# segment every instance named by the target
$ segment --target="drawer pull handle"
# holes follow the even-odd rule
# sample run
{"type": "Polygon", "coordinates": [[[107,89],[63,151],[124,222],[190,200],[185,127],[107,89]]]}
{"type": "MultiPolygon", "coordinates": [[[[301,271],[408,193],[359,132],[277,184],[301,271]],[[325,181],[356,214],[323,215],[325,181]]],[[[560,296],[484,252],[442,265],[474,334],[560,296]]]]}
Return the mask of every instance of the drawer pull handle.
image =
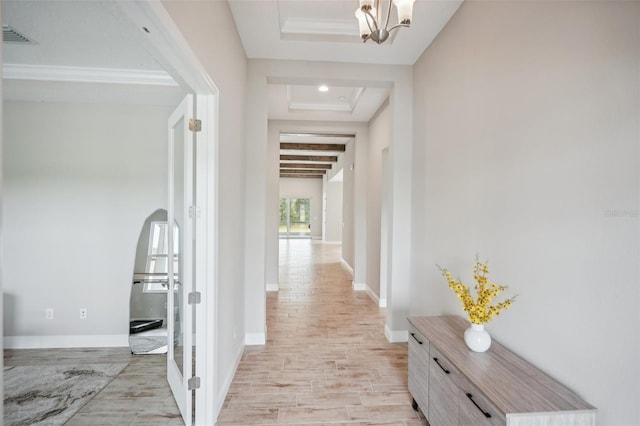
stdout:
{"type": "Polygon", "coordinates": [[[450,374],[450,371],[444,368],[439,362],[438,358],[434,357],[433,359],[436,363],[446,374],[450,374]]]}
{"type": "Polygon", "coordinates": [[[473,398],[472,394],[468,393],[466,393],[466,395],[477,408],[483,413],[486,418],[491,418],[491,414],[487,412],[484,411],[473,399],[473,398]]]}
{"type": "Polygon", "coordinates": [[[423,342],[419,340],[418,339],[415,335],[415,333],[411,333],[411,335],[416,341],[418,343],[421,345],[423,344],[423,342]]]}

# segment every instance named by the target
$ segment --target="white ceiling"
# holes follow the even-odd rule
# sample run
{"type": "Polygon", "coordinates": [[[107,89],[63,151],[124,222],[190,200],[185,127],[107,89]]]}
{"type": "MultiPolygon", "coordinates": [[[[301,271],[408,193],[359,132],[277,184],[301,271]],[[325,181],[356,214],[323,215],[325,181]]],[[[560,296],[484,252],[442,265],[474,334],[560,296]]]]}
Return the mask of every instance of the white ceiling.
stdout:
{"type": "MultiPolygon", "coordinates": [[[[415,0],[412,26],[394,31],[386,43],[378,45],[372,41],[363,43],[359,35],[357,21],[354,15],[359,4],[359,0],[228,0],[247,56],[251,58],[407,65],[414,64],[427,46],[431,43],[460,5],[463,0],[415,0]]],[[[329,93],[318,92],[316,83],[301,86],[299,78],[295,81],[269,84],[269,118],[283,120],[304,120],[368,122],[374,115],[389,95],[389,89],[353,86],[345,87],[330,87],[329,93]]],[[[390,0],[381,0],[384,17],[390,0]]],[[[397,22],[394,6],[390,23],[397,22]]]]}
{"type": "Polygon", "coordinates": [[[329,86],[327,92],[320,92],[315,84],[304,85],[298,84],[268,84],[268,113],[270,119],[287,120],[351,121],[358,122],[367,122],[376,112],[389,95],[389,89],[383,88],[368,88],[356,86],[329,86]]]}
{"type": "Polygon", "coordinates": [[[144,48],[137,32],[113,1],[47,1],[3,0],[2,22],[32,40],[33,44],[3,43],[3,99],[57,102],[105,102],[165,105],[177,105],[185,92],[144,48]]]}
{"type": "MultiPolygon", "coordinates": [[[[431,43],[460,5],[463,0],[417,0],[414,5],[412,24],[410,28],[402,28],[394,34],[394,38],[381,46],[369,41],[363,44],[359,35],[357,21],[354,14],[359,4],[357,0],[228,0],[248,58],[262,58],[300,60],[413,65],[427,46],[431,43]]],[[[397,22],[394,6],[390,23],[397,22]]],[[[382,0],[383,9],[386,15],[388,0],[382,0]]]]}
{"type": "MultiPolygon", "coordinates": [[[[177,85],[145,48],[143,39],[113,0],[76,1],[60,0],[3,0],[3,25],[9,25],[35,42],[31,45],[3,44],[4,98],[46,101],[150,103],[175,105],[187,90],[177,85]]],[[[354,15],[359,0],[228,0],[247,58],[257,58],[391,64],[413,64],[454,14],[462,0],[415,0],[412,27],[399,29],[384,45],[361,41],[354,15]]],[[[304,84],[304,76],[299,76],[294,81],[269,82],[269,119],[368,122],[389,96],[389,89],[353,86],[330,87],[327,93],[318,92],[316,82],[304,84]]],[[[381,0],[386,14],[387,0],[381,0]]],[[[395,9],[390,22],[396,20],[395,9]]]]}

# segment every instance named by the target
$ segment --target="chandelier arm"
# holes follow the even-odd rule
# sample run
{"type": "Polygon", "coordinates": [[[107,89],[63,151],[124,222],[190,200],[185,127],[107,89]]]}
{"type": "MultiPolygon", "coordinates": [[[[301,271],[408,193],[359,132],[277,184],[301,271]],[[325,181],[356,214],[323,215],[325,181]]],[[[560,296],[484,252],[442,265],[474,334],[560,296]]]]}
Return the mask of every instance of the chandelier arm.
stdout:
{"type": "Polygon", "coordinates": [[[400,23],[396,25],[387,30],[390,32],[395,29],[399,28],[400,27],[410,27],[410,24],[404,24],[400,23]]]}
{"type": "Polygon", "coordinates": [[[378,31],[378,27],[377,22],[375,18],[371,13],[369,10],[363,10],[367,24],[370,30],[370,33],[373,33],[374,31],[378,31]],[[369,19],[370,18],[373,23],[374,27],[373,28],[369,19]]]}
{"type": "MultiPolygon", "coordinates": [[[[389,0],[389,4],[387,14],[385,19],[385,23],[383,28],[387,29],[388,27],[390,17],[392,9],[392,6],[393,0],[389,0]]],[[[378,1],[379,3],[379,0],[378,1]]]]}

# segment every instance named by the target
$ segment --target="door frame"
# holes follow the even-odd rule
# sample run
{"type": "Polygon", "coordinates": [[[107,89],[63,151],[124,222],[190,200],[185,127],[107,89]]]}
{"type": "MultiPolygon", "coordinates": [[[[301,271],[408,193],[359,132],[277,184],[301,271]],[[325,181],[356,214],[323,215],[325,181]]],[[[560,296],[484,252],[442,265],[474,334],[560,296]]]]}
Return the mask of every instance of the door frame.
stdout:
{"type": "Polygon", "coordinates": [[[207,72],[162,4],[154,0],[145,0],[133,2],[129,0],[116,0],[121,10],[139,30],[136,34],[140,41],[169,73],[195,95],[195,114],[202,122],[202,130],[195,135],[198,153],[196,161],[196,196],[197,204],[195,240],[195,264],[194,277],[197,291],[201,293],[201,302],[196,309],[195,339],[196,359],[195,375],[200,377],[200,388],[195,391],[195,425],[210,425],[215,423],[223,402],[219,400],[216,383],[218,373],[215,369],[217,362],[217,236],[218,200],[217,183],[218,157],[219,91],[207,72]]]}
{"type": "Polygon", "coordinates": [[[192,377],[193,313],[194,307],[188,303],[188,296],[195,288],[192,239],[195,228],[194,222],[189,213],[190,208],[194,203],[194,139],[189,127],[189,120],[194,114],[193,95],[187,94],[168,119],[168,225],[171,230],[168,235],[168,245],[172,251],[175,246],[175,234],[173,230],[177,217],[182,218],[182,222],[179,227],[178,238],[184,243],[180,245],[179,258],[184,261],[179,261],[179,282],[175,281],[174,261],[168,263],[167,320],[167,377],[172,393],[187,426],[191,426],[193,421],[192,416],[193,399],[188,384],[188,379],[192,377]],[[177,360],[182,365],[177,365],[175,357],[176,341],[176,325],[181,329],[182,358],[177,360]],[[175,142],[177,134],[183,138],[183,146],[177,151],[175,142]],[[181,192],[176,194],[176,178],[181,182],[181,192]],[[181,175],[177,176],[175,168],[178,164],[181,160],[181,175]],[[176,309],[180,312],[178,325],[176,323],[176,309]],[[179,201],[180,211],[176,210],[176,201],[179,201]],[[176,288],[179,295],[176,307],[176,288]],[[175,156],[179,150],[181,156],[175,156]],[[181,124],[180,129],[175,126],[181,124]]]}

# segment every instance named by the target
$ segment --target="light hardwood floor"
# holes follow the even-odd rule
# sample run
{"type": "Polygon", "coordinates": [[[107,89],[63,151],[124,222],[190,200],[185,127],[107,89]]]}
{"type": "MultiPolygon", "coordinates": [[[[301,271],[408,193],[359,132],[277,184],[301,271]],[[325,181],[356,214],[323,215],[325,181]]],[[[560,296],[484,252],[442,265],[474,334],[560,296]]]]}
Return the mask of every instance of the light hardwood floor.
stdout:
{"type": "Polygon", "coordinates": [[[90,425],[94,426],[109,425],[138,425],[179,426],[184,424],[169,388],[166,378],[166,356],[158,355],[132,356],[129,348],[98,348],[94,349],[58,349],[36,350],[4,350],[4,366],[33,365],[78,365],[96,363],[128,363],[127,367],[99,393],[79,410],[65,425],[69,426],[90,425]]]}
{"type": "MultiPolygon", "coordinates": [[[[246,348],[218,421],[218,426],[235,425],[379,425],[427,426],[426,420],[411,408],[411,399],[407,389],[407,344],[389,344],[384,337],[384,314],[365,292],[354,292],[351,287],[351,278],[340,262],[340,246],[304,240],[280,240],[280,291],[267,293],[267,345],[246,348]]],[[[105,362],[129,362],[127,368],[74,416],[66,425],[183,425],[166,381],[166,357],[157,355],[132,356],[127,348],[107,349],[5,350],[5,365],[54,364],[75,364],[105,362]]]]}
{"type": "Polygon", "coordinates": [[[427,425],[411,407],[411,398],[407,390],[407,344],[389,344],[384,335],[384,313],[365,292],[353,292],[351,284],[351,276],[341,264],[341,247],[305,240],[280,240],[280,291],[267,293],[267,344],[263,347],[248,347],[245,351],[219,419],[218,425],[318,424],[323,425],[427,425]]]}

